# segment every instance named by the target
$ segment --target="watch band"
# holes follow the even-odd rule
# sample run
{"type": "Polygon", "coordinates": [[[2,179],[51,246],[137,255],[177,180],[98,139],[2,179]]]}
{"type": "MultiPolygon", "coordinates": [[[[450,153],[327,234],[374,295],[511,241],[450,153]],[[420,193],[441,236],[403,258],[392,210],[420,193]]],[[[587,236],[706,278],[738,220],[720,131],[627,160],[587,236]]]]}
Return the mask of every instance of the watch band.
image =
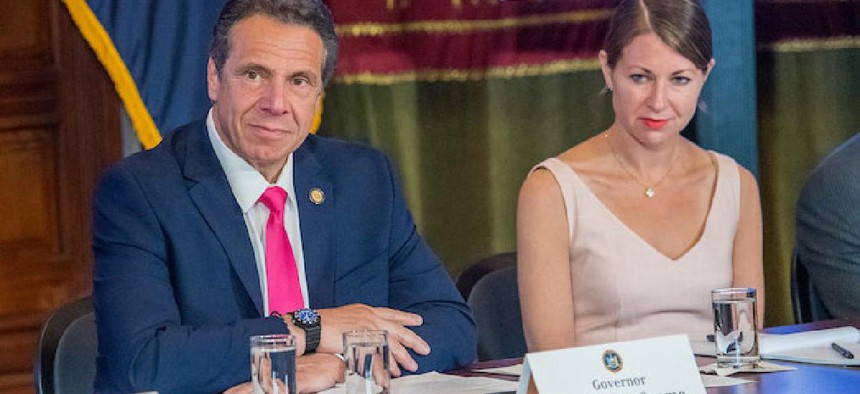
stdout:
{"type": "Polygon", "coordinates": [[[320,342],[321,332],[321,325],[316,325],[306,328],[305,329],[305,336],[306,340],[305,353],[306,354],[314,353],[318,347],[320,342]]]}

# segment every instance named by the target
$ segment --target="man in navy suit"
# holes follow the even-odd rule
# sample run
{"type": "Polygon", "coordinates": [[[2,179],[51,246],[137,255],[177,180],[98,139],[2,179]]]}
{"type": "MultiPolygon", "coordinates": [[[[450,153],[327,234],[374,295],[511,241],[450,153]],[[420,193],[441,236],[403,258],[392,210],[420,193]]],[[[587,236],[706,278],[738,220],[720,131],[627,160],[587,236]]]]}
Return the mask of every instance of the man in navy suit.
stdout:
{"type": "Polygon", "coordinates": [[[452,369],[475,359],[475,327],[467,308],[443,266],[417,232],[389,158],[370,147],[308,135],[326,83],[332,78],[338,45],[330,13],[320,0],[235,0],[227,3],[215,28],[207,72],[209,95],[213,103],[207,119],[171,131],[158,147],[123,160],[104,175],[94,201],[94,296],[99,342],[96,392],[132,392],[154,390],[165,393],[248,392],[250,336],[289,332],[297,336],[298,387],[302,392],[328,388],[342,377],[341,334],[350,329],[388,329],[392,374],[452,369]],[[259,197],[272,186],[287,192],[283,221],[298,277],[302,311],[318,314],[317,326],[296,325],[289,313],[273,314],[267,277],[266,246],[269,210],[259,197]]]}

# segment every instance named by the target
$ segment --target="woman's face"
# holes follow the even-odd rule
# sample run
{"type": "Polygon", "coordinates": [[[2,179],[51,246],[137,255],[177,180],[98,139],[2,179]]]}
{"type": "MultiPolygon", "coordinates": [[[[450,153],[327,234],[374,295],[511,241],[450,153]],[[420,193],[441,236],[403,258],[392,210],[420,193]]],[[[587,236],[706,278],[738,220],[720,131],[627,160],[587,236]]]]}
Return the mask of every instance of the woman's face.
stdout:
{"type": "Polygon", "coordinates": [[[599,54],[606,85],[613,91],[613,106],[615,113],[615,127],[619,127],[643,144],[653,145],[679,133],[689,122],[695,112],[699,95],[714,61],[710,62],[706,73],[699,69],[688,59],[668,46],[654,33],[638,36],[625,46],[614,68],[608,67],[605,51],[599,54]]]}

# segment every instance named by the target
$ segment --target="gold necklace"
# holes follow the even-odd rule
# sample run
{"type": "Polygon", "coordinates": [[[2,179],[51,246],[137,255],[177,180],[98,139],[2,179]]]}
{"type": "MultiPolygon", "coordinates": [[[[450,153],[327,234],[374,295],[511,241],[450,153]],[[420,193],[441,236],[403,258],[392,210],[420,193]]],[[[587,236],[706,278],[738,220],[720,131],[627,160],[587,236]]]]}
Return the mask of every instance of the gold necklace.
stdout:
{"type": "Polygon", "coordinates": [[[676,146],[674,151],[672,160],[669,167],[664,175],[655,183],[651,186],[649,186],[644,183],[625,165],[623,161],[614,149],[614,146],[609,138],[608,132],[604,133],[604,137],[609,145],[614,157],[621,167],[627,174],[627,175],[645,189],[644,194],[647,198],[653,198],[656,194],[655,189],[668,177],[677,161],[678,153],[678,147],[676,146]]]}

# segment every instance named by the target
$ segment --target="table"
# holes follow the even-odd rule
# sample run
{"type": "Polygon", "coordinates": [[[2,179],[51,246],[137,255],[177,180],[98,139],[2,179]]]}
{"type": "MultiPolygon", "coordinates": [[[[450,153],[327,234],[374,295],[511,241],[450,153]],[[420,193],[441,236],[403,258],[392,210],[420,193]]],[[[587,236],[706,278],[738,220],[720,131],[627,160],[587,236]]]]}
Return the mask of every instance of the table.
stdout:
{"type": "MultiPolygon", "coordinates": [[[[729,387],[708,388],[706,393],[713,394],[841,394],[860,393],[860,368],[824,366],[778,361],[774,362],[787,365],[797,368],[797,370],[762,374],[738,374],[733,376],[755,381],[755,383],[729,387]]],[[[763,332],[779,334],[783,334],[844,326],[852,326],[860,328],[860,319],[844,319],[842,320],[831,320],[805,324],[767,328],[763,332]]],[[[522,358],[515,358],[474,363],[462,369],[449,372],[456,375],[467,376],[490,376],[506,380],[516,380],[518,378],[506,375],[492,374],[475,371],[480,369],[500,367],[522,363],[522,358]]],[[[696,357],[697,363],[701,365],[713,363],[715,359],[706,357],[696,357]]]]}

